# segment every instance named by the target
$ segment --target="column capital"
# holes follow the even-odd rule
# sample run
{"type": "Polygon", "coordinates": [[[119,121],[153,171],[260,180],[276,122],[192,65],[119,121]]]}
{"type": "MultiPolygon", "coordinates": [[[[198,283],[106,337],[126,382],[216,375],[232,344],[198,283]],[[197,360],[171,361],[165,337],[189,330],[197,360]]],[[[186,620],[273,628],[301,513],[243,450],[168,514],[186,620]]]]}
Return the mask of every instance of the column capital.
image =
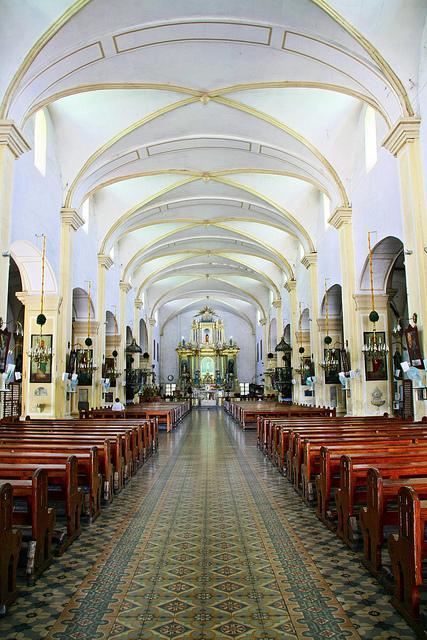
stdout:
{"type": "Polygon", "coordinates": [[[17,159],[31,148],[23,134],[16,125],[13,120],[0,119],[0,145],[4,145],[8,147],[15,157],[17,159]]]}
{"type": "Polygon", "coordinates": [[[259,322],[260,325],[264,327],[267,323],[267,320],[265,319],[260,319],[259,322]]]}
{"type": "Polygon", "coordinates": [[[280,298],[278,299],[273,300],[273,307],[277,309],[277,308],[281,308],[282,302],[282,301],[280,298]]]}
{"type": "Polygon", "coordinates": [[[328,224],[329,224],[337,229],[340,229],[342,225],[351,223],[352,219],[352,208],[347,206],[340,206],[335,208],[328,220],[328,224]]]}
{"type": "Polygon", "coordinates": [[[317,263],[317,253],[315,252],[310,252],[312,253],[305,254],[301,260],[301,262],[307,269],[312,265],[316,265],[317,263]]]}
{"type": "Polygon", "coordinates": [[[132,286],[130,284],[123,281],[120,281],[119,284],[120,291],[125,293],[126,295],[132,288],[132,286]]]}
{"type": "Polygon", "coordinates": [[[102,254],[98,254],[98,265],[101,266],[105,267],[106,270],[110,269],[114,263],[113,262],[113,261],[109,255],[102,254]]]}
{"type": "Polygon", "coordinates": [[[73,208],[63,207],[60,212],[61,218],[61,223],[69,224],[74,231],[76,231],[85,224],[85,220],[81,217],[77,210],[73,208]]]}
{"type": "Polygon", "coordinates": [[[149,319],[149,324],[152,328],[153,327],[156,325],[156,321],[155,318],[151,317],[149,319]]]}
{"type": "Polygon", "coordinates": [[[296,290],[296,280],[289,280],[284,284],[284,288],[290,293],[296,290]]]}
{"type": "Polygon", "coordinates": [[[397,157],[399,153],[407,143],[411,143],[420,138],[420,131],[421,119],[416,117],[407,117],[405,118],[400,118],[395,124],[382,142],[382,145],[393,155],[397,157]]]}
{"type": "Polygon", "coordinates": [[[139,310],[142,309],[143,305],[142,300],[139,298],[135,298],[134,303],[135,307],[139,310]]]}

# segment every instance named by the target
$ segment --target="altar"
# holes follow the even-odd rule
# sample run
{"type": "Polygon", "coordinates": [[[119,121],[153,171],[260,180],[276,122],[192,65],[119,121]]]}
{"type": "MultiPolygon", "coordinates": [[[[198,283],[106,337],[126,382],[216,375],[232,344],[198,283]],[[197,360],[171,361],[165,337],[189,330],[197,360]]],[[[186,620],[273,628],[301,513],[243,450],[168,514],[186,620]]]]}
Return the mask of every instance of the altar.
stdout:
{"type": "Polygon", "coordinates": [[[205,388],[195,388],[193,391],[193,399],[197,400],[196,404],[201,407],[215,407],[221,405],[224,397],[224,390],[210,387],[209,385],[206,385],[205,388]]]}
{"type": "Polygon", "coordinates": [[[200,401],[217,404],[217,390],[224,390],[231,391],[238,387],[237,370],[237,356],[239,349],[232,338],[226,339],[223,321],[210,307],[206,306],[194,317],[191,328],[190,338],[187,342],[184,337],[176,350],[179,360],[179,376],[178,385],[185,394],[191,388],[194,398],[196,390],[201,392],[200,401]]]}

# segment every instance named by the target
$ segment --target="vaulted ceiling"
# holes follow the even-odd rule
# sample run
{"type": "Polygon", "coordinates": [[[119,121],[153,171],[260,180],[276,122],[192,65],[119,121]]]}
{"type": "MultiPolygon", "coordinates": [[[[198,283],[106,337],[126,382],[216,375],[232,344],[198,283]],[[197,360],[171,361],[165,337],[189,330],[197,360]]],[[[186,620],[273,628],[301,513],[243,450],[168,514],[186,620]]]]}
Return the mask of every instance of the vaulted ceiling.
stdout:
{"type": "Polygon", "coordinates": [[[354,127],[365,105],[375,108],[383,135],[398,118],[412,113],[410,78],[414,71],[422,26],[423,1],[381,3],[373,0],[351,3],[316,0],[261,0],[248,2],[218,0],[208,3],[197,0],[108,0],[47,0],[22,3],[5,0],[7,33],[0,33],[1,46],[8,50],[0,79],[3,95],[0,116],[10,118],[23,126],[40,107],[48,107],[54,126],[64,191],[64,206],[79,208],[88,197],[97,213],[98,250],[107,255],[115,244],[123,262],[122,280],[130,280],[151,313],[161,309],[165,320],[186,305],[196,304],[206,295],[253,322],[256,312],[263,318],[272,296],[279,299],[284,282],[294,276],[295,256],[316,251],[317,232],[323,224],[322,197],[327,194],[332,208],[349,204],[354,154],[363,144],[354,127]],[[392,42],[405,46],[406,56],[398,55],[392,42]],[[22,38],[11,38],[14,23],[22,32],[22,38]],[[406,4],[404,26],[398,17],[406,4]]]}

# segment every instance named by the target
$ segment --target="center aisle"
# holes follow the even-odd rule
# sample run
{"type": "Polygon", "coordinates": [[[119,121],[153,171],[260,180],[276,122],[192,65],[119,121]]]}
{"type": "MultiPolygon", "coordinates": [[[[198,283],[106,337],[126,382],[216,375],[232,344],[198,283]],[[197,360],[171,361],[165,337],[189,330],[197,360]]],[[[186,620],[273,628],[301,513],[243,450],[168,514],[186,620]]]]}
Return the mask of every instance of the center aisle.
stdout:
{"type": "MultiPolygon", "coordinates": [[[[161,434],[159,458],[148,462],[113,506],[120,515],[109,523],[107,510],[97,527],[104,532],[98,538],[84,534],[63,559],[71,573],[87,551],[92,565],[83,581],[68,587],[68,594],[61,607],[75,593],[59,617],[54,616],[55,604],[44,617],[35,609],[35,620],[19,625],[25,618],[22,604],[17,603],[8,621],[0,622],[0,636],[18,640],[42,638],[42,625],[51,626],[49,638],[56,640],[92,640],[104,638],[134,640],[169,638],[204,640],[220,638],[266,639],[309,638],[365,638],[406,640],[415,636],[389,604],[389,599],[361,566],[353,554],[319,523],[312,511],[304,507],[288,484],[256,449],[256,433],[242,433],[221,410],[192,412],[175,434],[161,434]],[[14,618],[18,623],[2,636],[2,624],[11,624],[14,618]]],[[[55,589],[55,572],[50,569],[35,587],[44,592],[55,589]]],[[[27,610],[35,596],[30,588],[27,610]]]]}

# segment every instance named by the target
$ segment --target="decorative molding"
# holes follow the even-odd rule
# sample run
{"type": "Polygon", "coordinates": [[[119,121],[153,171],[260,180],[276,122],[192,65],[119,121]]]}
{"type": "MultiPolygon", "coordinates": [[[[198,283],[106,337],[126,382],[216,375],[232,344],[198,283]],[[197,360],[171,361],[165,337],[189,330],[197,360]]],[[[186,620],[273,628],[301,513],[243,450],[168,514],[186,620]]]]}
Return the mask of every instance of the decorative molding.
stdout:
{"type": "Polygon", "coordinates": [[[110,269],[113,265],[114,263],[110,256],[103,254],[98,254],[98,265],[101,266],[105,267],[106,270],[110,269]]]}
{"type": "Polygon", "coordinates": [[[328,220],[328,224],[329,224],[339,230],[341,226],[345,224],[350,224],[352,221],[352,207],[347,207],[340,206],[335,208],[335,209],[331,215],[328,220]]]}
{"type": "Polygon", "coordinates": [[[156,321],[155,318],[151,317],[149,319],[149,324],[152,328],[153,327],[156,325],[156,321]]]}
{"type": "Polygon", "coordinates": [[[121,281],[120,280],[119,285],[120,291],[125,293],[126,295],[132,288],[132,286],[128,283],[121,281]]]}
{"type": "Polygon", "coordinates": [[[8,147],[15,157],[16,159],[31,149],[29,144],[23,134],[16,125],[13,120],[0,119],[0,145],[4,145],[8,147]]]}
{"type": "Polygon", "coordinates": [[[317,263],[317,254],[316,252],[312,252],[303,256],[301,260],[301,262],[306,269],[307,269],[312,265],[316,265],[317,263]]]}
{"type": "Polygon", "coordinates": [[[135,307],[139,310],[141,310],[143,306],[143,303],[141,299],[139,298],[135,298],[134,303],[135,307]]]}
{"type": "Polygon", "coordinates": [[[267,323],[267,320],[263,318],[264,319],[260,319],[259,322],[259,324],[264,327],[267,323]]]}
{"type": "Polygon", "coordinates": [[[273,303],[273,307],[277,309],[280,308],[281,308],[282,302],[282,300],[280,299],[274,299],[272,305],[273,303]]]}
{"type": "Polygon", "coordinates": [[[296,280],[289,280],[284,284],[284,288],[290,293],[296,291],[296,287],[297,285],[296,280]]]}
{"type": "Polygon", "coordinates": [[[85,224],[85,220],[81,216],[75,208],[62,207],[60,215],[61,215],[61,222],[70,225],[74,231],[76,231],[85,224]]]}
{"type": "Polygon", "coordinates": [[[392,155],[397,156],[407,143],[411,143],[420,138],[420,131],[421,119],[416,117],[400,118],[382,142],[382,146],[386,148],[392,155]]]}
{"type": "MultiPolygon", "coordinates": [[[[355,307],[357,311],[369,313],[372,309],[372,299],[370,293],[358,293],[353,295],[353,298],[355,303],[355,307]]],[[[375,310],[382,314],[387,314],[388,305],[389,301],[389,295],[382,293],[375,293],[375,310]]]]}

